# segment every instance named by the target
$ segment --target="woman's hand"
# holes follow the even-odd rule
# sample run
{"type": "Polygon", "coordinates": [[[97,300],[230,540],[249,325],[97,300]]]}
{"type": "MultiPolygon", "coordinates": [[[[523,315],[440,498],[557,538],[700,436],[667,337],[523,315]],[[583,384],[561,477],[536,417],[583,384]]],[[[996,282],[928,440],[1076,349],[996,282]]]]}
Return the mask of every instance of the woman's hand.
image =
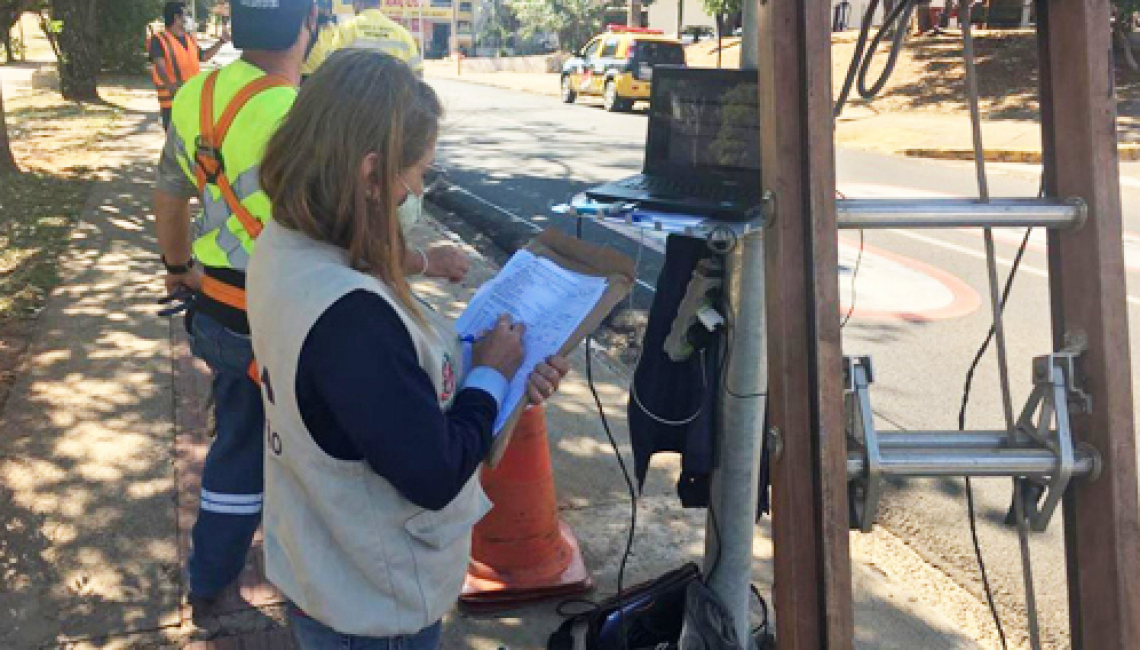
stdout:
{"type": "Polygon", "coordinates": [[[523,360],[524,352],[522,337],[525,332],[525,324],[521,323],[513,324],[508,314],[502,314],[494,327],[485,334],[474,344],[472,352],[472,361],[475,367],[484,366],[491,367],[498,371],[509,381],[517,371],[523,360]]]}
{"type": "Polygon", "coordinates": [[[423,270],[423,274],[427,277],[447,279],[452,282],[461,282],[466,276],[470,267],[470,261],[468,256],[461,246],[450,244],[443,244],[430,247],[424,251],[427,262],[427,268],[423,270]]]}
{"type": "Polygon", "coordinates": [[[569,372],[569,364],[567,358],[560,356],[550,356],[544,362],[537,365],[528,378],[527,392],[530,403],[537,405],[541,404],[556,392],[562,379],[569,372]]]}

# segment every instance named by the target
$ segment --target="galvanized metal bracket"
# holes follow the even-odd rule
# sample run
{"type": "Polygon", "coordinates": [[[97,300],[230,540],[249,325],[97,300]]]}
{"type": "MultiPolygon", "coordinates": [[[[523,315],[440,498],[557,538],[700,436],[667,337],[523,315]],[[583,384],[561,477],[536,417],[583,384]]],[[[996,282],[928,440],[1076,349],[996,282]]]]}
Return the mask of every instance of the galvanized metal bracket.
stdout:
{"type": "Polygon", "coordinates": [[[1076,362],[1083,350],[1080,346],[1073,346],[1053,354],[1040,356],[1033,359],[1033,374],[1034,388],[1016,425],[1015,435],[1022,439],[1029,438],[1053,452],[1057,462],[1055,471],[1044,485],[1043,502],[1033,498],[1026,503],[1026,515],[1033,531],[1041,532],[1046,529],[1073,476],[1076,463],[1076,447],[1072,435],[1070,409],[1091,409],[1091,397],[1076,384],[1076,362]]]}
{"type": "Polygon", "coordinates": [[[882,495],[885,476],[1004,476],[1026,482],[1025,514],[1033,531],[1045,531],[1073,477],[1095,477],[1101,462],[1094,449],[1074,443],[1070,418],[1073,409],[1088,408],[1090,398],[1076,383],[1076,361],[1083,350],[1077,344],[1059,352],[1033,359],[1033,390],[1012,431],[990,431],[881,433],[876,430],[869,392],[873,377],[870,357],[845,357],[843,363],[848,461],[850,527],[870,533],[882,495]]]}
{"type": "Polygon", "coordinates": [[[882,471],[882,454],[869,397],[869,386],[874,381],[870,356],[844,358],[845,392],[845,408],[847,419],[847,435],[850,448],[860,449],[866,461],[865,470],[860,476],[849,482],[848,493],[850,526],[868,534],[872,530],[883,488],[882,471]]]}

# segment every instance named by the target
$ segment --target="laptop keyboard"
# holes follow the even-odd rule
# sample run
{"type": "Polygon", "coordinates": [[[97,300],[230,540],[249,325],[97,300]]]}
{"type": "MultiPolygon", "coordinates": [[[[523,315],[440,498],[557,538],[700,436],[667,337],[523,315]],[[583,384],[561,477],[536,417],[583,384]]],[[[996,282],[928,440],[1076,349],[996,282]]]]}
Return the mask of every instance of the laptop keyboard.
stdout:
{"type": "Polygon", "coordinates": [[[700,199],[714,202],[737,201],[743,198],[737,188],[727,187],[720,183],[701,179],[665,178],[641,175],[622,181],[620,185],[627,188],[647,192],[652,195],[664,198],[689,198],[700,199]]]}

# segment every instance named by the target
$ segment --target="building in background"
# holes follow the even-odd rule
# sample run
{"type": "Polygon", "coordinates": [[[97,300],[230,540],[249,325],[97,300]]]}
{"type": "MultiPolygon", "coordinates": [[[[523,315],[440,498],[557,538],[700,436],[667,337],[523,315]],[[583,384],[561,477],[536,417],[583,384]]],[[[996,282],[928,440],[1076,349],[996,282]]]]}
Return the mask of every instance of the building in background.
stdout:
{"type": "MultiPolygon", "coordinates": [[[[472,0],[385,0],[381,8],[388,17],[406,27],[416,39],[424,56],[428,58],[441,58],[456,47],[467,53],[473,52],[473,26],[474,18],[472,0]]],[[[333,12],[339,21],[352,17],[354,13],[351,0],[333,0],[333,12]]]]}
{"type": "MultiPolygon", "coordinates": [[[[710,29],[715,32],[716,22],[714,18],[706,13],[701,0],[655,0],[648,8],[648,26],[679,38],[689,27],[710,29]]],[[[833,24],[838,10],[843,29],[858,29],[871,0],[831,0],[832,12],[829,19],[833,24]],[[842,9],[838,8],[842,5],[846,6],[842,9]]],[[[880,3],[873,24],[878,25],[882,20],[884,3],[880,3]]],[[[934,0],[934,3],[940,6],[944,0],[934,0]]]]}

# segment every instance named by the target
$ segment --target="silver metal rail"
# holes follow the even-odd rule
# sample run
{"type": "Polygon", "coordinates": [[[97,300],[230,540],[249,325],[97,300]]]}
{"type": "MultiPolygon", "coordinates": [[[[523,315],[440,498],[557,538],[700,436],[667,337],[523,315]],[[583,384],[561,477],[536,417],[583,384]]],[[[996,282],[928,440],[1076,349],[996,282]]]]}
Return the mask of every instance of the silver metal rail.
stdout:
{"type": "MultiPolygon", "coordinates": [[[[883,477],[1010,477],[1014,476],[1043,479],[1054,476],[1058,470],[1058,456],[1048,449],[1038,448],[980,450],[976,449],[948,450],[944,448],[909,447],[905,448],[882,449],[878,462],[878,473],[883,477]]],[[[1077,449],[1071,476],[1087,476],[1095,473],[1097,462],[1095,455],[1089,450],[1077,449]]],[[[858,478],[866,473],[867,463],[865,452],[851,451],[848,456],[847,469],[849,479],[858,478]]]]}
{"type": "Polygon", "coordinates": [[[986,204],[973,199],[922,199],[900,198],[896,199],[842,199],[837,201],[839,228],[853,229],[922,228],[959,228],[1012,227],[1016,228],[1039,227],[1054,229],[1079,228],[1087,217],[1087,205],[1080,199],[1058,200],[1054,199],[1020,198],[992,199],[986,204]]]}

